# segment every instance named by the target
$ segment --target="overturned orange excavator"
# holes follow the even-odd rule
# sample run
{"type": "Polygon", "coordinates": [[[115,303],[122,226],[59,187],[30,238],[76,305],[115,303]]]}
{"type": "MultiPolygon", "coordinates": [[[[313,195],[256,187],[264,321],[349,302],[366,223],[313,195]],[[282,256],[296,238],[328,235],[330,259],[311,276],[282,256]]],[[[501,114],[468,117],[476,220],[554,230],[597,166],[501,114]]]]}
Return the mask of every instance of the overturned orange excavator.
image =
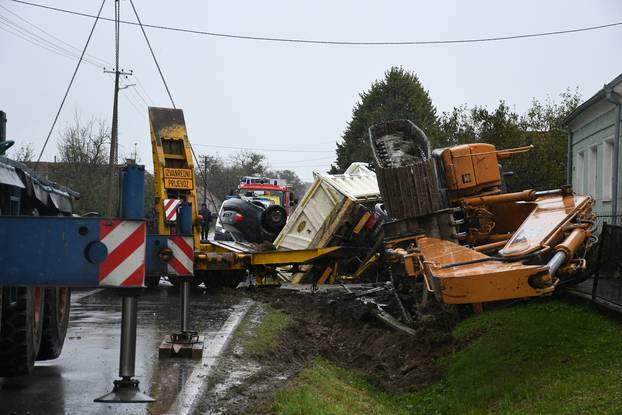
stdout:
{"type": "Polygon", "coordinates": [[[447,304],[474,304],[478,306],[486,302],[540,296],[552,293],[560,283],[574,280],[586,271],[586,255],[595,239],[591,234],[596,224],[592,209],[593,200],[590,196],[576,195],[569,186],[545,191],[526,190],[512,193],[505,192],[504,177],[500,161],[528,151],[532,147],[498,150],[492,145],[481,143],[460,145],[431,151],[426,135],[409,120],[395,120],[370,127],[369,136],[377,166],[376,172],[386,211],[392,219],[384,225],[385,256],[392,264],[391,269],[405,277],[422,278],[428,291],[433,292],[438,300],[447,304]]]}

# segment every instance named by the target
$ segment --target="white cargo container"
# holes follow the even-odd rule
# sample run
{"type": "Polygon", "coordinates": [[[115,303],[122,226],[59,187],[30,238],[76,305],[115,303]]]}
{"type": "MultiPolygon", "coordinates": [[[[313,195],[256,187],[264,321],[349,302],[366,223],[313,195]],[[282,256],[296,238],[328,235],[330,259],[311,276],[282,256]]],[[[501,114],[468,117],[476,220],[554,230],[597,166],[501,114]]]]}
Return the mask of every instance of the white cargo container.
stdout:
{"type": "Polygon", "coordinates": [[[314,172],[314,182],[303,198],[274,242],[277,249],[303,249],[325,247],[341,224],[350,219],[354,207],[356,203],[372,204],[380,201],[380,194],[376,178],[376,174],[367,167],[366,163],[354,163],[342,174],[333,175],[314,172]]]}

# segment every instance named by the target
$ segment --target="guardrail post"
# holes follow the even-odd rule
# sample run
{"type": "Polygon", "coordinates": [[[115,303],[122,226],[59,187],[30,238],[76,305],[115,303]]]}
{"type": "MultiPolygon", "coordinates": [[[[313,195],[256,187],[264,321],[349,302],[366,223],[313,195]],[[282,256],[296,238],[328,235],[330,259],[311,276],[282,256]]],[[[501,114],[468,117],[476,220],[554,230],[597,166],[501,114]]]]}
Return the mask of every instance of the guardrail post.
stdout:
{"type": "MultiPolygon", "coordinates": [[[[156,401],[149,396],[140,392],[138,379],[134,379],[135,369],[137,322],[137,299],[143,288],[121,288],[117,291],[122,298],[122,316],[120,349],[119,372],[120,379],[113,381],[113,391],[96,399],[95,402],[119,403],[146,403],[156,401]]],[[[120,216],[124,219],[143,219],[144,209],[144,166],[129,163],[120,173],[120,216]]]]}

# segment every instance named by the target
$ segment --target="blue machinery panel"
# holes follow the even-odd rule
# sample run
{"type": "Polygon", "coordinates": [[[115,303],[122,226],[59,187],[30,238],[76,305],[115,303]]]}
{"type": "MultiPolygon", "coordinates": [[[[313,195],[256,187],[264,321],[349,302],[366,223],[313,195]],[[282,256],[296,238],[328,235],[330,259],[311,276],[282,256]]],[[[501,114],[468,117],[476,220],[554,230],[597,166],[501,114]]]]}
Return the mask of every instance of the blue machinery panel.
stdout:
{"type": "MultiPolygon", "coordinates": [[[[21,286],[33,285],[40,286],[99,286],[100,272],[100,264],[105,261],[108,254],[106,246],[101,242],[100,231],[102,222],[108,220],[103,218],[8,216],[0,216],[0,285],[21,286]]],[[[145,224],[141,217],[144,207],[144,166],[129,165],[124,167],[121,176],[122,189],[121,212],[130,222],[145,224]]],[[[133,278],[134,283],[123,287],[142,286],[142,278],[133,278]]]]}
{"type": "Polygon", "coordinates": [[[99,286],[99,265],[107,254],[99,239],[101,218],[2,216],[0,216],[0,260],[2,271],[0,275],[0,284],[5,285],[28,285],[99,286]]]}
{"type": "Polygon", "coordinates": [[[145,263],[147,276],[162,276],[167,274],[167,263],[161,256],[167,247],[168,241],[168,235],[159,235],[153,234],[151,235],[147,235],[146,240],[146,254],[145,263]]]}

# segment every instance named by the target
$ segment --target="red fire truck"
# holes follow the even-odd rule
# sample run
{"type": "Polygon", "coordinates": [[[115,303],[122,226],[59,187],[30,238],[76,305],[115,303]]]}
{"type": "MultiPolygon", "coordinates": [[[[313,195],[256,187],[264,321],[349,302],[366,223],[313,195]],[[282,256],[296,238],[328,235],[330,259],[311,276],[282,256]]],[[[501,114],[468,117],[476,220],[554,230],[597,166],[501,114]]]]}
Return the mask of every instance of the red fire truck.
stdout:
{"type": "Polygon", "coordinates": [[[288,185],[279,183],[279,179],[274,179],[259,177],[246,176],[241,178],[238,188],[239,197],[250,197],[264,201],[270,204],[274,204],[282,206],[286,211],[289,216],[294,209],[297,200],[293,191],[288,185]]]}

